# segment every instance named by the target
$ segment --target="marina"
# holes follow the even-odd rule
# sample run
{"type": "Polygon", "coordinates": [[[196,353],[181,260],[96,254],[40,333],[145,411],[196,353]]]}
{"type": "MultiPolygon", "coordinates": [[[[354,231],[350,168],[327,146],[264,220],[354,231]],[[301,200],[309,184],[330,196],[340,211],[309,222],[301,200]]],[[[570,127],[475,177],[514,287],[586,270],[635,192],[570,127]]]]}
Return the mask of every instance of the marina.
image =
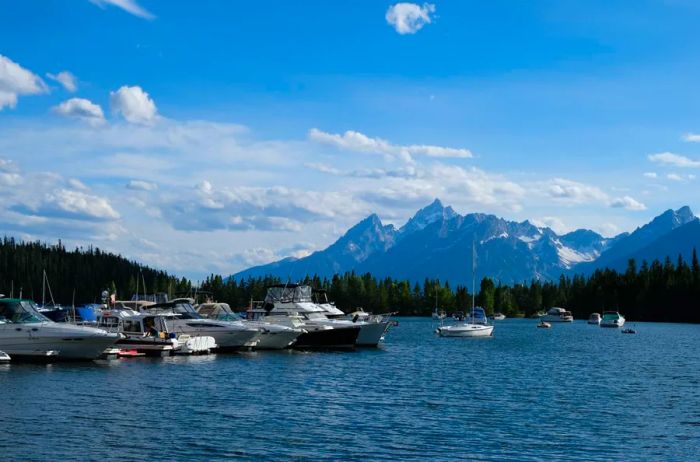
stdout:
{"type": "Polygon", "coordinates": [[[448,460],[477,458],[481,460],[689,460],[700,439],[697,348],[700,344],[700,329],[697,325],[638,323],[638,335],[622,335],[615,329],[593,329],[583,320],[535,334],[536,319],[506,319],[498,324],[497,334],[486,342],[437,337],[431,318],[401,318],[400,325],[379,348],[342,352],[274,351],[52,364],[13,363],[0,365],[0,387],[10,399],[0,406],[0,420],[13,423],[13,431],[0,434],[0,445],[9,461],[30,454],[39,459],[79,459],[85,457],[85,441],[90,441],[90,459],[110,458],[117,453],[125,460],[140,459],[147,452],[166,459],[345,460],[448,460]],[[617,361],[590,361],[614,350],[617,361]],[[337,436],[351,432],[354,445],[337,436]],[[99,415],[85,416],[85,409],[100,409],[99,415]],[[465,434],[480,444],[465,446],[465,434]],[[135,432],[133,422],[148,422],[135,432]],[[162,409],[168,419],[155,417],[162,409]]]}

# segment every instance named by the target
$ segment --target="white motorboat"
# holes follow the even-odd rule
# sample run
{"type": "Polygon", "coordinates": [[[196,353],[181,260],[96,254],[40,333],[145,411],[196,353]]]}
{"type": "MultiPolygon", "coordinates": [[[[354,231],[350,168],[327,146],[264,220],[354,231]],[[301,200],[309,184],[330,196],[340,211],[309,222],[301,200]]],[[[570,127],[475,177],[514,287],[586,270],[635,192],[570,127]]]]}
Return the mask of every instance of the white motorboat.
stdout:
{"type": "Polygon", "coordinates": [[[537,328],[551,328],[551,323],[542,320],[537,324],[537,328]]]}
{"type": "Polygon", "coordinates": [[[35,303],[30,300],[6,298],[0,298],[0,350],[4,351],[16,359],[21,358],[53,358],[75,360],[89,360],[98,358],[104,350],[114,344],[119,338],[118,334],[105,332],[105,330],[51,321],[39,312],[35,303]]]}
{"type": "Polygon", "coordinates": [[[225,321],[203,318],[187,300],[179,300],[174,302],[160,303],[148,306],[141,312],[152,314],[172,313],[177,316],[166,318],[167,331],[178,334],[188,334],[192,336],[209,336],[214,337],[218,350],[253,349],[260,341],[261,329],[244,324],[239,321],[225,321]]]}
{"type": "Polygon", "coordinates": [[[284,349],[292,346],[300,335],[305,333],[304,329],[296,327],[292,327],[261,321],[247,320],[233,311],[227,303],[219,303],[211,302],[197,305],[196,310],[203,318],[227,321],[239,321],[254,328],[260,329],[259,342],[255,348],[258,349],[284,349]]]}
{"type": "Polygon", "coordinates": [[[500,313],[493,313],[495,314],[491,317],[494,321],[498,321],[505,320],[506,318],[506,316],[504,314],[500,313]]]}
{"type": "Polygon", "coordinates": [[[376,315],[365,312],[361,307],[349,314],[345,314],[343,311],[336,307],[334,303],[329,301],[326,290],[315,290],[311,291],[316,295],[316,304],[323,309],[325,316],[330,320],[335,322],[336,326],[340,320],[342,325],[348,326],[353,325],[360,327],[360,332],[356,341],[356,345],[360,346],[375,347],[381,342],[392,324],[390,320],[391,313],[380,314],[376,315]]]}
{"type": "Polygon", "coordinates": [[[268,287],[264,302],[259,302],[248,311],[248,319],[258,320],[291,327],[302,328],[307,332],[297,338],[294,348],[307,349],[319,348],[324,349],[347,349],[354,348],[363,325],[362,323],[354,323],[348,320],[330,319],[326,316],[326,309],[313,302],[312,295],[312,289],[309,285],[287,284],[281,284],[268,287]]]}
{"type": "Polygon", "coordinates": [[[596,325],[600,325],[601,321],[601,315],[598,313],[592,313],[589,317],[587,323],[589,324],[596,325]]]}
{"type": "Polygon", "coordinates": [[[540,319],[546,322],[573,322],[574,319],[571,312],[559,307],[553,307],[544,315],[540,319]]]}
{"type": "Polygon", "coordinates": [[[602,319],[600,323],[600,327],[613,328],[618,328],[623,326],[625,322],[625,318],[616,311],[605,311],[603,314],[602,319]]]}
{"type": "Polygon", "coordinates": [[[441,337],[489,337],[493,335],[494,326],[488,324],[485,312],[482,308],[475,306],[475,290],[476,256],[475,245],[473,242],[472,263],[472,274],[473,278],[472,291],[472,310],[466,321],[455,324],[447,325],[442,325],[435,330],[441,337]]]}
{"type": "Polygon", "coordinates": [[[0,363],[10,362],[11,358],[8,354],[3,351],[0,351],[0,363]]]}

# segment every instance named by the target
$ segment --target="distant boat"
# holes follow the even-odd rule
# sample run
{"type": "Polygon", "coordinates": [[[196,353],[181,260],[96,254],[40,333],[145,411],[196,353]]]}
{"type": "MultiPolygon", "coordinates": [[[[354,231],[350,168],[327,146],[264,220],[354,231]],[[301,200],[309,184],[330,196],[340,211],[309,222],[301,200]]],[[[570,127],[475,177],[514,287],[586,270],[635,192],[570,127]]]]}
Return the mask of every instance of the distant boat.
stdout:
{"type": "Polygon", "coordinates": [[[0,363],[8,362],[12,359],[11,358],[8,354],[3,351],[0,351],[0,363]]]}
{"type": "Polygon", "coordinates": [[[617,328],[622,327],[625,322],[625,318],[616,311],[605,311],[603,315],[602,319],[600,323],[600,327],[617,328]]]}
{"type": "Polygon", "coordinates": [[[636,331],[634,329],[628,328],[626,328],[621,330],[621,333],[626,334],[636,334],[636,331]]]}
{"type": "Polygon", "coordinates": [[[506,319],[506,317],[504,314],[500,313],[494,313],[494,315],[492,317],[493,320],[500,321],[506,319]]]}
{"type": "Polygon", "coordinates": [[[537,325],[538,328],[551,328],[551,324],[548,322],[541,320],[537,325]]]}
{"type": "Polygon", "coordinates": [[[475,244],[473,244],[472,269],[473,282],[472,287],[472,310],[471,315],[467,318],[466,322],[450,325],[437,327],[437,333],[443,337],[488,337],[493,335],[494,325],[489,325],[484,310],[475,306],[475,282],[476,260],[475,244]]]}
{"type": "Polygon", "coordinates": [[[531,319],[538,319],[546,315],[546,313],[541,311],[538,311],[530,316],[531,319]]]}
{"type": "Polygon", "coordinates": [[[573,322],[574,319],[570,311],[557,307],[552,307],[545,315],[541,317],[542,320],[548,322],[573,322]]]}
{"type": "Polygon", "coordinates": [[[435,305],[434,310],[432,314],[432,318],[436,320],[441,320],[446,318],[447,316],[445,310],[438,310],[438,295],[436,291],[435,298],[435,305]]]}
{"type": "Polygon", "coordinates": [[[592,313],[589,317],[588,321],[586,322],[589,324],[599,325],[601,322],[601,317],[599,313],[592,313]]]}

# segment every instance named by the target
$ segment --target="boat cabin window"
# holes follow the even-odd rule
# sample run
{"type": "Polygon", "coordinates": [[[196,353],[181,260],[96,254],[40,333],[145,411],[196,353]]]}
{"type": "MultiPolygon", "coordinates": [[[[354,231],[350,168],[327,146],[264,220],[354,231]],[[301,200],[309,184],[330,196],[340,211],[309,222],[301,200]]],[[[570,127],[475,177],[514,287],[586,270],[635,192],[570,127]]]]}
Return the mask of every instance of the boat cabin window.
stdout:
{"type": "Polygon", "coordinates": [[[124,321],[124,326],[123,328],[124,332],[142,333],[142,328],[140,320],[126,319],[124,321]]]}
{"type": "Polygon", "coordinates": [[[16,301],[0,303],[0,322],[5,323],[33,323],[48,322],[50,320],[38,311],[36,305],[31,301],[21,300],[23,301],[16,301]]]}
{"type": "Polygon", "coordinates": [[[98,326],[101,327],[108,327],[112,328],[120,326],[119,325],[119,318],[115,316],[104,316],[99,319],[98,326]]]}
{"type": "Polygon", "coordinates": [[[268,288],[265,300],[267,302],[312,302],[312,290],[311,286],[282,286],[278,287],[272,287],[268,288]]]}
{"type": "Polygon", "coordinates": [[[322,313],[313,312],[309,313],[306,313],[306,315],[307,319],[312,320],[327,320],[327,317],[322,313]]]}

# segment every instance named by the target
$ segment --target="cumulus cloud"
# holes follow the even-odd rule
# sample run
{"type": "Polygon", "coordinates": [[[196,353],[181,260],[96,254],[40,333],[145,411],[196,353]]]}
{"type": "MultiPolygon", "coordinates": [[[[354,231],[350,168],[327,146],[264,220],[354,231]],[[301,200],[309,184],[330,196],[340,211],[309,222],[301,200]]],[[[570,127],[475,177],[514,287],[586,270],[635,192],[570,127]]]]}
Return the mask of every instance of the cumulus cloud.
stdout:
{"type": "Polygon", "coordinates": [[[90,2],[94,4],[99,6],[104,9],[108,5],[115,6],[133,15],[146,19],[153,19],[156,17],[154,15],[139,5],[136,0],[90,0],[90,2]]]}
{"type": "Polygon", "coordinates": [[[691,159],[687,157],[669,152],[661,152],[663,153],[652,154],[647,157],[652,162],[683,168],[696,168],[700,167],[700,161],[691,159]]]}
{"type": "Polygon", "coordinates": [[[545,216],[543,217],[537,218],[530,220],[534,225],[538,227],[549,228],[558,234],[564,234],[571,229],[567,226],[561,218],[552,216],[545,216]]]}
{"type": "Polygon", "coordinates": [[[600,188],[566,179],[559,178],[555,178],[545,186],[545,190],[549,196],[561,202],[571,204],[579,204],[591,202],[600,202],[607,201],[608,197],[600,188]]]}
{"type": "Polygon", "coordinates": [[[58,189],[45,195],[43,200],[35,211],[40,215],[51,216],[62,216],[68,218],[76,218],[102,220],[112,220],[120,218],[119,214],[115,211],[108,200],[103,197],[88,194],[84,192],[66,189],[58,189]]]}
{"type": "Polygon", "coordinates": [[[157,110],[154,102],[142,88],[138,86],[123,86],[116,91],[110,92],[110,104],[113,113],[121,115],[125,120],[131,123],[147,125],[151,124],[156,120],[157,110]]]}
{"type": "Polygon", "coordinates": [[[646,210],[646,206],[642,203],[629,196],[623,196],[623,197],[612,199],[610,206],[614,208],[624,208],[628,210],[639,211],[646,210]]]}
{"type": "Polygon", "coordinates": [[[0,111],[5,107],[13,108],[16,107],[18,96],[46,93],[48,88],[41,78],[3,55],[0,55],[0,111]]]}
{"type": "Polygon", "coordinates": [[[47,73],[46,76],[51,79],[61,84],[65,89],[71,93],[77,91],[77,80],[75,76],[71,73],[67,71],[62,71],[57,74],[47,73]]]}
{"type": "Polygon", "coordinates": [[[55,113],[65,117],[76,118],[94,126],[103,124],[105,120],[102,108],[98,105],[86,99],[80,98],[72,98],[61,103],[52,109],[55,113]]]}
{"type": "Polygon", "coordinates": [[[402,2],[390,6],[385,14],[385,18],[388,24],[392,26],[400,35],[410,34],[414,34],[426,25],[431,23],[432,19],[431,15],[436,11],[435,4],[424,3],[422,6],[414,3],[402,2]]]}
{"type": "Polygon", "coordinates": [[[142,180],[130,180],[127,184],[127,188],[132,190],[147,191],[153,191],[158,189],[158,187],[155,183],[142,180]]]}
{"type": "Polygon", "coordinates": [[[398,145],[392,144],[386,140],[379,138],[373,138],[356,131],[349,130],[342,134],[334,134],[325,132],[313,127],[308,133],[309,140],[320,143],[331,145],[340,149],[351,151],[360,152],[382,154],[396,157],[408,161],[412,160],[412,155],[424,155],[429,157],[444,158],[469,158],[473,157],[472,152],[466,149],[445,147],[432,145],[398,145]]]}

